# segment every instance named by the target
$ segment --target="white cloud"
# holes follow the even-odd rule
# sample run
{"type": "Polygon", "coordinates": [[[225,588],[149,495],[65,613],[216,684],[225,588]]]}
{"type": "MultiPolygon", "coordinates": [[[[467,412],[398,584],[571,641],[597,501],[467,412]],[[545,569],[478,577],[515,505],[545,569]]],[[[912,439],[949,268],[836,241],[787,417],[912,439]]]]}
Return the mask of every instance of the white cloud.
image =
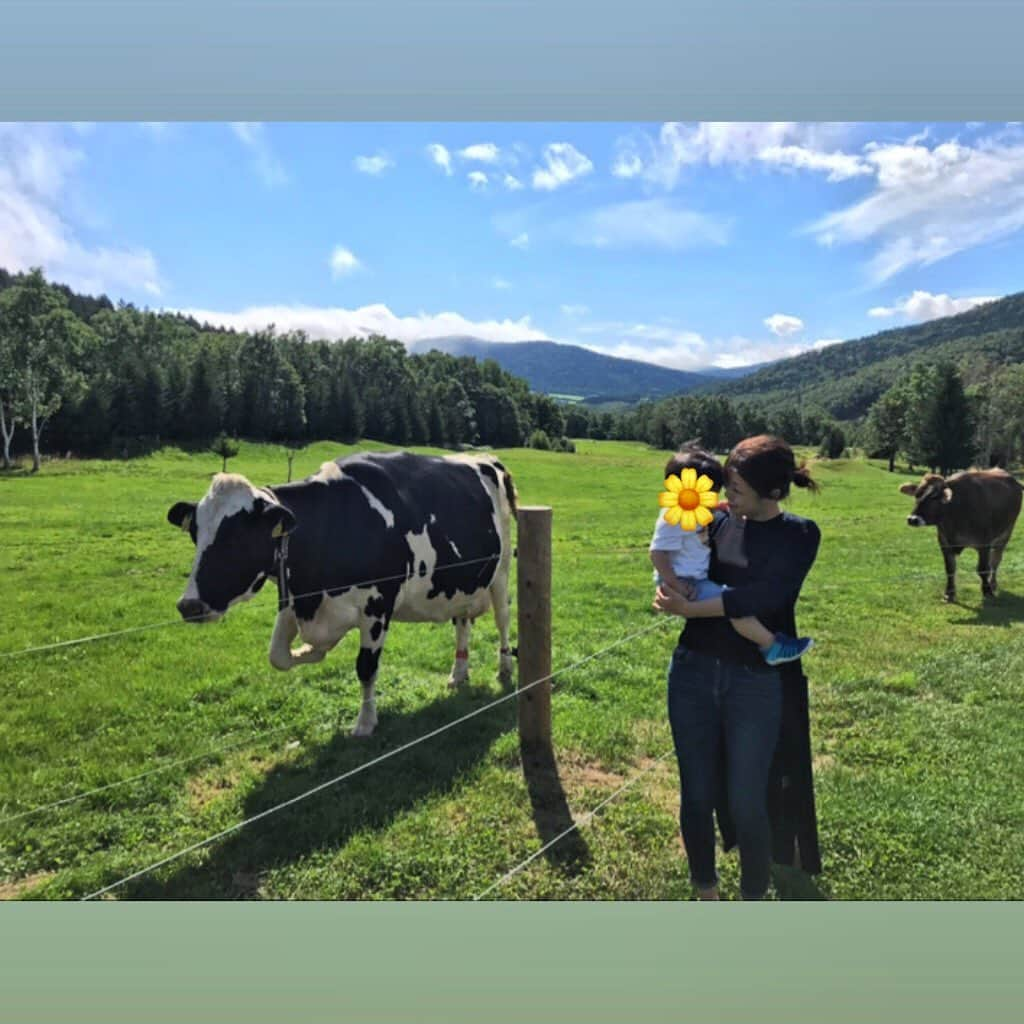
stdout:
{"type": "Polygon", "coordinates": [[[373,304],[354,309],[333,307],[279,306],[250,307],[236,312],[195,309],[183,309],[179,311],[200,321],[244,331],[263,330],[273,323],[279,331],[303,330],[313,339],[331,339],[368,336],[378,334],[397,339],[405,344],[445,335],[468,335],[498,342],[512,342],[526,340],[547,340],[548,334],[531,326],[529,315],[519,319],[472,321],[455,312],[431,314],[421,312],[414,316],[399,317],[384,304],[373,304]]]}
{"type": "Polygon", "coordinates": [[[492,286],[497,289],[503,290],[512,288],[511,283],[506,279],[499,277],[494,277],[492,280],[492,286]]]}
{"type": "Polygon", "coordinates": [[[953,298],[947,294],[934,294],[920,290],[915,290],[910,297],[890,307],[879,306],[869,309],[868,316],[879,318],[904,317],[916,322],[921,322],[962,313],[983,304],[994,301],[1001,296],[984,296],[953,298]]]}
{"type": "Polygon", "coordinates": [[[764,361],[760,359],[755,355],[745,355],[741,353],[726,353],[716,357],[709,366],[720,369],[734,369],[764,361]]]}
{"type": "Polygon", "coordinates": [[[626,340],[615,343],[585,346],[611,355],[642,360],[680,370],[695,370],[711,367],[726,369],[773,361],[824,348],[839,343],[843,339],[823,339],[807,344],[789,344],[778,341],[757,340],[739,336],[723,339],[706,339],[696,332],[666,330],[647,325],[636,325],[624,332],[628,337],[645,339],[640,341],[626,340]]]}
{"type": "Polygon", "coordinates": [[[492,143],[482,143],[469,146],[459,151],[459,156],[466,160],[471,160],[491,164],[497,163],[501,155],[499,147],[492,143]]]}
{"type": "Polygon", "coordinates": [[[654,346],[624,342],[609,347],[583,346],[601,354],[651,363],[671,369],[695,371],[706,365],[707,361],[703,353],[686,344],[677,346],[669,345],[654,346]]]}
{"type": "Polygon", "coordinates": [[[804,328],[804,323],[800,318],[780,313],[776,313],[769,317],[764,319],[764,324],[778,337],[785,337],[793,333],[800,331],[804,328]]]}
{"type": "Polygon", "coordinates": [[[618,154],[613,162],[612,171],[613,176],[625,179],[631,179],[640,175],[644,167],[643,161],[636,152],[626,151],[618,154]]]}
{"type": "Polygon", "coordinates": [[[288,181],[288,176],[282,164],[273,153],[264,124],[257,122],[234,122],[231,127],[235,135],[251,152],[255,170],[265,185],[272,187],[284,184],[288,181]]]}
{"type": "Polygon", "coordinates": [[[575,342],[594,351],[623,358],[637,359],[676,369],[691,371],[712,367],[731,368],[772,361],[837,344],[843,339],[819,339],[813,342],[796,342],[791,338],[775,338],[753,339],[741,336],[709,339],[697,332],[661,323],[593,322],[578,325],[573,332],[585,340],[575,342]]]}
{"type": "Polygon", "coordinates": [[[334,248],[329,259],[329,264],[333,277],[338,278],[356,271],[361,265],[356,256],[348,249],[339,245],[334,248]]]}
{"type": "Polygon", "coordinates": [[[647,182],[670,190],[675,188],[683,171],[690,166],[753,165],[799,167],[808,170],[827,170],[832,181],[860,173],[856,159],[833,148],[848,134],[848,126],[831,124],[810,124],[790,122],[703,122],[687,124],[669,122],[662,125],[656,139],[644,132],[617,139],[613,175],[626,178],[643,177],[647,182]]]}
{"type": "Polygon", "coordinates": [[[786,343],[776,340],[761,340],[742,337],[734,337],[727,340],[714,343],[710,348],[714,353],[709,365],[724,369],[774,361],[795,356],[808,351],[823,348],[834,342],[831,338],[812,343],[786,343]]]}
{"type": "Polygon", "coordinates": [[[858,156],[841,152],[825,153],[794,145],[765,147],[757,156],[762,162],[801,170],[828,171],[827,181],[836,182],[859,176],[869,175],[873,174],[873,168],[858,156]]]}
{"type": "Polygon", "coordinates": [[[529,245],[529,235],[525,231],[517,235],[510,240],[510,245],[517,248],[525,250],[529,245]]]}
{"type": "Polygon", "coordinates": [[[511,174],[506,173],[504,177],[503,182],[506,188],[511,191],[517,191],[523,189],[524,185],[518,178],[511,174]]]}
{"type": "Polygon", "coordinates": [[[453,172],[451,164],[451,156],[446,147],[438,143],[432,143],[427,148],[427,152],[432,161],[438,166],[443,169],[446,175],[451,176],[453,172]]]}
{"type": "Polygon", "coordinates": [[[965,250],[1005,238],[1024,227],[1024,146],[1018,141],[1006,141],[993,136],[976,140],[970,147],[953,141],[939,143],[931,148],[918,144],[867,145],[863,159],[873,167],[878,178],[873,193],[856,203],[823,217],[805,229],[825,246],[853,243],[874,243],[877,247],[866,268],[870,279],[879,284],[912,267],[929,265],[965,250]]]}
{"type": "Polygon", "coordinates": [[[353,162],[355,169],[362,173],[375,176],[394,166],[394,162],[385,154],[379,153],[373,156],[365,156],[361,155],[356,157],[353,162]]]}
{"type": "Polygon", "coordinates": [[[478,191],[486,190],[488,183],[488,177],[486,173],[479,171],[472,171],[467,174],[471,189],[478,191]]]}
{"type": "Polygon", "coordinates": [[[571,143],[553,143],[546,146],[543,152],[544,168],[535,168],[532,179],[533,187],[540,190],[553,190],[563,186],[580,177],[584,176],[593,170],[593,165],[589,158],[580,152],[571,143]]]}
{"type": "Polygon", "coordinates": [[[792,355],[798,355],[811,346],[783,345],[776,341],[768,341],[739,337],[734,337],[724,341],[716,342],[712,347],[713,354],[709,365],[724,370],[732,370],[738,367],[748,367],[758,362],[770,362],[776,359],[783,359],[792,355]]]}
{"type": "Polygon", "coordinates": [[[686,209],[666,199],[656,198],[624,202],[596,209],[573,218],[555,222],[551,227],[556,233],[565,235],[576,244],[605,248],[638,246],[666,249],[676,251],[703,245],[725,245],[728,239],[729,226],[703,214],[686,209]]]}
{"type": "Polygon", "coordinates": [[[694,371],[708,364],[703,340],[696,335],[691,339],[653,345],[640,342],[623,341],[606,346],[582,345],[601,354],[651,363],[673,369],[694,371]]]}
{"type": "Polygon", "coordinates": [[[695,370],[707,365],[709,357],[708,342],[697,332],[676,329],[657,324],[620,322],[597,322],[578,327],[576,333],[586,336],[596,334],[604,336],[601,341],[577,341],[583,347],[601,354],[653,363],[673,369],[695,370]]]}
{"type": "Polygon", "coordinates": [[[585,315],[591,311],[588,306],[580,304],[564,304],[559,308],[564,315],[574,317],[585,315]]]}
{"type": "MultiPolygon", "coordinates": [[[[67,144],[60,130],[54,125],[0,124],[0,265],[12,272],[23,272],[34,266],[42,266],[48,278],[85,293],[124,292],[160,295],[163,284],[154,254],[142,247],[133,245],[84,244],[77,236],[75,224],[65,211],[86,205],[76,199],[75,173],[85,160],[85,153],[67,144]]],[[[91,227],[95,227],[96,211],[85,209],[91,227]]]]}

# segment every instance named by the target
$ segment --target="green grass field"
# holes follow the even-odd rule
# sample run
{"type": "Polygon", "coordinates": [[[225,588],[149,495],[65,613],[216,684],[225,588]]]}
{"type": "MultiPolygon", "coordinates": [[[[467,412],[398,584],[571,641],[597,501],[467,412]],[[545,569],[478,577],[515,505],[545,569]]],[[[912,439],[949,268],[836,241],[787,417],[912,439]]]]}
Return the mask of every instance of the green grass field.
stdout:
{"type": "MultiPolygon", "coordinates": [[[[654,762],[670,748],[663,678],[681,621],[653,616],[647,549],[665,455],[631,443],[581,441],[576,456],[516,449],[500,453],[516,480],[522,503],[554,506],[553,667],[569,666],[642,629],[649,632],[556,677],[552,702],[555,746],[566,805],[532,800],[520,765],[514,699],[113,891],[114,898],[470,898],[483,892],[564,826],[567,810],[579,818],[645,769],[641,780],[609,803],[559,856],[541,856],[487,898],[684,899],[690,895],[678,842],[675,762],[654,762]]],[[[480,620],[471,645],[471,684],[456,696],[445,688],[454,646],[451,626],[395,624],[381,662],[378,731],[369,741],[349,737],[361,696],[354,669],[358,638],[352,633],[322,664],[279,674],[266,661],[277,596],[272,585],[212,627],[175,624],[52,651],[0,658],[0,896],[69,899],[91,893],[500,698],[494,621],[480,620]],[[92,796],[25,814],[100,787],[92,796]]],[[[823,545],[798,607],[798,623],[818,644],[807,660],[824,873],[813,882],[789,872],[778,878],[780,896],[846,899],[1021,898],[1024,889],[1024,534],[1015,537],[1003,562],[1001,597],[983,606],[970,552],[961,559],[960,604],[942,604],[943,570],[934,532],[905,526],[910,501],[896,490],[909,477],[861,460],[815,464],[822,494],[796,493],[787,506],[821,525],[823,545]]],[[[0,475],[0,652],[177,619],[175,606],[190,568],[193,546],[163,518],[173,501],[201,497],[220,459],[167,450],[132,462],[47,462],[39,475],[0,475]]],[[[245,445],[229,467],[261,484],[283,481],[287,462],[279,448],[245,445]]],[[[319,443],[295,458],[296,477],[351,449],[319,443]]],[[[722,865],[724,895],[737,897],[737,860],[726,855],[722,865]]]]}

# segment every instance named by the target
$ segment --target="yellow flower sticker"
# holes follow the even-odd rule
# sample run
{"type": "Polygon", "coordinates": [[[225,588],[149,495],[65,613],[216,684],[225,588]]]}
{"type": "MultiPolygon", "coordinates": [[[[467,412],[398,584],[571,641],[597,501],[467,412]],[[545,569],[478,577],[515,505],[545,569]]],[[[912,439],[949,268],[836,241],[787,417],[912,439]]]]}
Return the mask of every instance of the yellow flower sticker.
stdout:
{"type": "Polygon", "coordinates": [[[698,526],[706,526],[714,519],[710,509],[717,505],[718,501],[711,479],[703,474],[698,477],[696,471],[690,467],[685,467],[679,476],[671,475],[665,479],[665,490],[659,494],[659,506],[665,509],[665,521],[671,525],[679,525],[683,530],[694,531],[698,526]]]}

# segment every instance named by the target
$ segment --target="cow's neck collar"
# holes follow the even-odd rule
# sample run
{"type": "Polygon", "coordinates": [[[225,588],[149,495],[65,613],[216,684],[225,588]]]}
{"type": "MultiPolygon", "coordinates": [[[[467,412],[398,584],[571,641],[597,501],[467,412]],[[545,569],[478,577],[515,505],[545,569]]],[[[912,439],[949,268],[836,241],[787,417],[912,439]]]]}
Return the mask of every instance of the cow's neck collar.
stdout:
{"type": "Polygon", "coordinates": [[[292,600],[288,585],[287,564],[289,541],[289,534],[284,534],[279,540],[275,549],[274,562],[276,572],[279,600],[279,611],[290,605],[292,600]]]}
{"type": "MultiPolygon", "coordinates": [[[[289,545],[289,534],[286,533],[277,540],[274,552],[273,568],[276,578],[279,599],[278,606],[279,612],[290,605],[292,601],[288,580],[287,566],[289,545]]],[[[273,487],[267,486],[258,489],[274,503],[280,503],[273,487]]]]}

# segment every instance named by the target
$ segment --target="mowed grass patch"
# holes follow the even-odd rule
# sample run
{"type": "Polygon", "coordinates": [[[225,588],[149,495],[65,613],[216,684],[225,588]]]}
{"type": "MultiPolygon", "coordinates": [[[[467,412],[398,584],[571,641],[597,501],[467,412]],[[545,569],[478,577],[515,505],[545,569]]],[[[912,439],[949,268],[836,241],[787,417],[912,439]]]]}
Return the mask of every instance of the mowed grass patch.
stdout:
{"type": "MultiPolygon", "coordinates": [[[[489,893],[488,898],[681,898],[690,895],[678,842],[675,761],[653,762],[670,749],[663,688],[667,662],[682,622],[652,615],[648,546],[666,454],[633,443],[580,441],[575,456],[518,449],[498,453],[514,475],[522,503],[553,506],[553,726],[560,771],[549,817],[540,816],[520,761],[514,699],[497,704],[497,630],[488,616],[473,631],[469,687],[454,695],[445,687],[455,645],[451,625],[396,623],[381,662],[378,731],[369,741],[348,736],[362,698],[353,668],[359,640],[353,633],[322,663],[279,674],[266,661],[277,596],[272,585],[215,625],[199,628],[174,621],[194,550],[187,537],[164,522],[169,505],[202,496],[220,458],[168,450],[131,462],[55,462],[36,475],[0,476],[0,592],[5,624],[0,653],[155,623],[170,625],[52,651],[0,658],[0,894],[24,899],[83,896],[350,771],[358,774],[113,891],[119,898],[469,898],[482,893],[552,837],[556,822],[584,816],[623,784],[638,778],[569,843],[562,843],[489,893]],[[362,771],[359,767],[470,714],[464,722],[362,771]]],[[[812,465],[822,493],[795,492],[787,507],[820,523],[823,545],[798,607],[798,622],[818,643],[807,660],[824,871],[814,889],[833,898],[1010,898],[1024,895],[1024,799],[1015,783],[1024,768],[1024,542],[1015,538],[1003,562],[1001,597],[983,605],[970,551],[961,558],[960,603],[943,604],[944,573],[934,532],[905,526],[911,500],[896,491],[909,477],[869,461],[839,460],[812,465]]],[[[245,444],[229,467],[259,484],[283,482],[287,464],[282,449],[245,444]]],[[[296,478],[353,448],[317,443],[295,457],[296,478]]],[[[724,893],[736,897],[736,861],[723,860],[724,893]]]]}

